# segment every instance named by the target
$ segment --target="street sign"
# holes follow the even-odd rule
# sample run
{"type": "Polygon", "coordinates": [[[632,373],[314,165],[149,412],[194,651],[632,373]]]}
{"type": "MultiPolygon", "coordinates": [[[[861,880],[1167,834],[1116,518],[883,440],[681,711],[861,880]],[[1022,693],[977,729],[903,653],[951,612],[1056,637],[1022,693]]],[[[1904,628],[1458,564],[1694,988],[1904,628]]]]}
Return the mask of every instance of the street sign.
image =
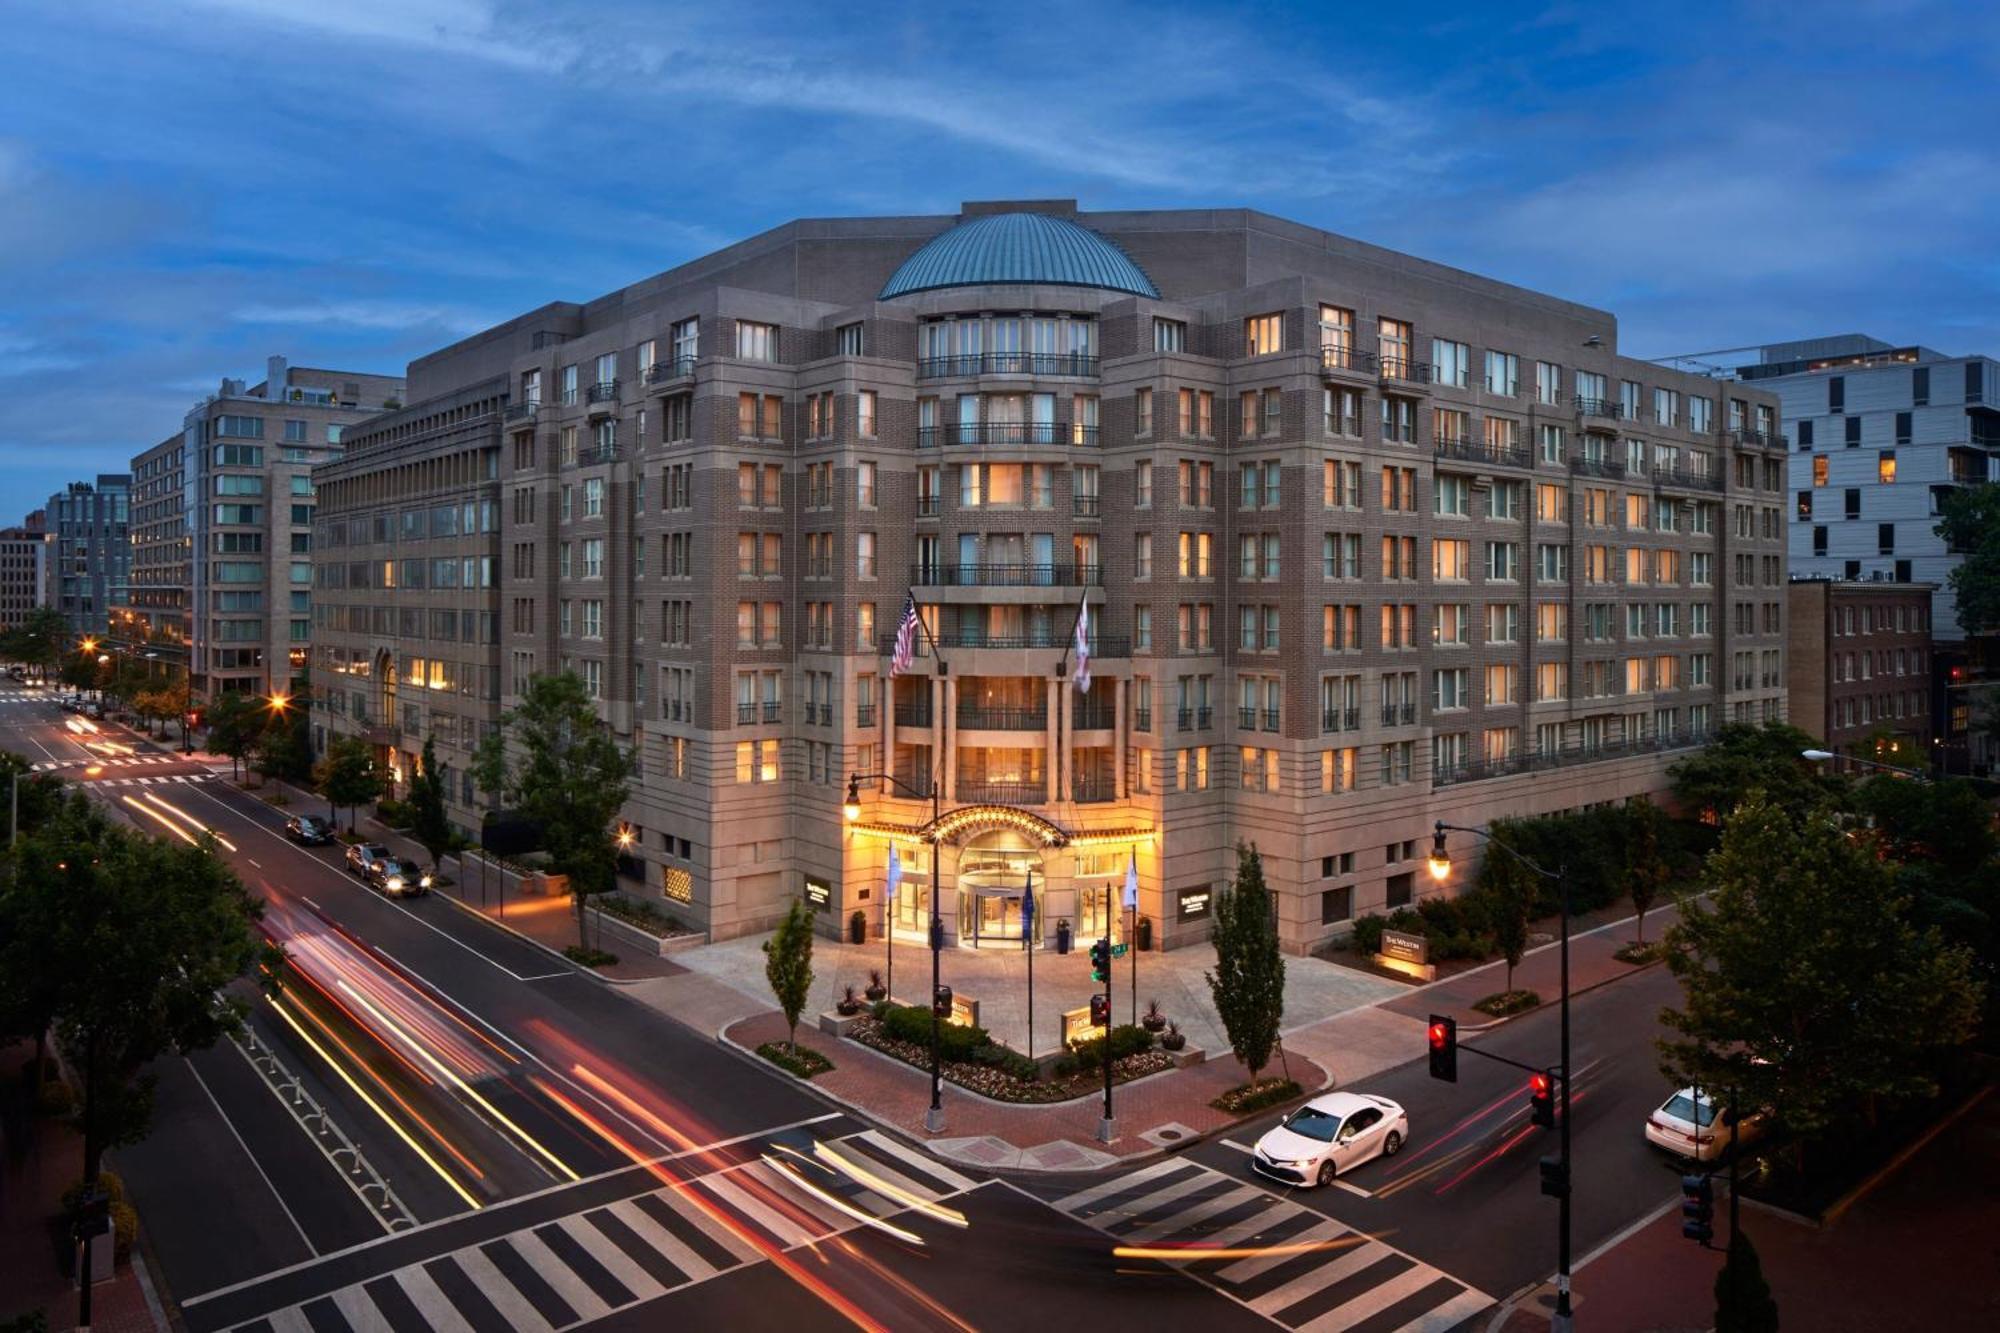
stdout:
{"type": "Polygon", "coordinates": [[[1121,942],[1113,945],[1111,949],[1111,956],[1114,958],[1120,958],[1125,956],[1128,951],[1128,947],[1127,943],[1121,942]]]}

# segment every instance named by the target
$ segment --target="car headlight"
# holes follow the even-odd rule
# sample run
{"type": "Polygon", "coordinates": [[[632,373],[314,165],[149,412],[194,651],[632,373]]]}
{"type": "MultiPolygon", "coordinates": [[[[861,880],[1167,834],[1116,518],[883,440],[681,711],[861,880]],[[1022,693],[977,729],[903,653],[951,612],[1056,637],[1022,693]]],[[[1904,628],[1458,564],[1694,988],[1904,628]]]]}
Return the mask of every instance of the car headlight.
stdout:
{"type": "Polygon", "coordinates": [[[427,889],[431,887],[433,882],[433,878],[430,874],[426,874],[421,877],[420,883],[420,887],[427,889]]]}
{"type": "Polygon", "coordinates": [[[400,889],[403,885],[403,880],[401,876],[397,875],[390,875],[387,880],[387,886],[391,889],[400,889]]]}

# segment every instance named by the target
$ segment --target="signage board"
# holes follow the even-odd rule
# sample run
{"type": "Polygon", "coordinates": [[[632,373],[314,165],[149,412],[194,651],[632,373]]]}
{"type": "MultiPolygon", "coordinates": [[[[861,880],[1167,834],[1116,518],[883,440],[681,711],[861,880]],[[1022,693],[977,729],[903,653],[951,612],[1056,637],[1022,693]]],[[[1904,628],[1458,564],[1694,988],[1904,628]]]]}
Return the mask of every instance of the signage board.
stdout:
{"type": "Polygon", "coordinates": [[[1382,931],[1380,952],[1382,956],[1396,961],[1421,965],[1427,963],[1428,939],[1423,935],[1386,930],[1382,931]]]}
{"type": "Polygon", "coordinates": [[[807,875],[804,879],[804,893],[806,901],[812,910],[816,912],[826,909],[831,903],[831,886],[827,881],[807,875]]]}
{"type": "Polygon", "coordinates": [[[1177,919],[1183,922],[1208,918],[1211,911],[1213,890],[1208,885],[1196,888],[1185,888],[1177,891],[1177,919]]]}

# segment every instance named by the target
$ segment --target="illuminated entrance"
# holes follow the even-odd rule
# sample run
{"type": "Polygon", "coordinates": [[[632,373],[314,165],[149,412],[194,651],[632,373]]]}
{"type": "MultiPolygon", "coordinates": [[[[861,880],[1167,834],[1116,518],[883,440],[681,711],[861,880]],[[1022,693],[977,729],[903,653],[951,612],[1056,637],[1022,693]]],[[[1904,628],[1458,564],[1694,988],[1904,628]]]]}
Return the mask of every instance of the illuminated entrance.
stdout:
{"type": "Polygon", "coordinates": [[[974,835],[959,852],[957,880],[960,912],[959,935],[961,944],[1012,943],[1018,947],[1022,934],[1022,901],[1031,872],[1039,889],[1038,904],[1045,906],[1049,898],[1042,852],[1036,840],[1014,828],[996,828],[974,835]]]}

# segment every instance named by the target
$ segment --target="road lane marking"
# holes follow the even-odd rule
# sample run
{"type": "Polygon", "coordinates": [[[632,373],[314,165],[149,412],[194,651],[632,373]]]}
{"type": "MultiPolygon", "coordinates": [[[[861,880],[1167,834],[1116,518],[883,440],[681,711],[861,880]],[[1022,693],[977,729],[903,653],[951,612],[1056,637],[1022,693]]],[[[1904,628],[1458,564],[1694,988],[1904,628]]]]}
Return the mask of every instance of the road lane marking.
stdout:
{"type": "Polygon", "coordinates": [[[265,1171],[260,1161],[251,1151],[211,1090],[188,1058],[183,1056],[184,1062],[223,1123],[269,1189],[287,1218],[292,1224],[309,1252],[317,1259],[321,1254],[265,1171]]]}
{"type": "Polygon", "coordinates": [[[1246,1155],[1251,1155],[1255,1151],[1252,1147],[1231,1139],[1224,1138],[1219,1141],[1221,1146],[1229,1148],[1246,1155]]]}

